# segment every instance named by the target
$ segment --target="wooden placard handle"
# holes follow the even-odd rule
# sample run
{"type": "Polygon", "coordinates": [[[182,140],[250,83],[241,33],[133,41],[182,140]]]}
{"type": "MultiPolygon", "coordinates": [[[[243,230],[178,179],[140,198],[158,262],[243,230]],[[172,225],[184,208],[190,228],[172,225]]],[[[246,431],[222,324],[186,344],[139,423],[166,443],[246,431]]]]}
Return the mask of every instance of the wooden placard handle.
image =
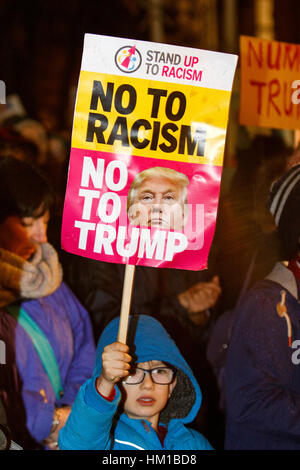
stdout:
{"type": "Polygon", "coordinates": [[[135,265],[126,265],[124,279],[122,298],[120,317],[119,327],[117,341],[126,344],[127,338],[128,323],[128,319],[130,311],[133,288],[135,271],[135,265]]]}

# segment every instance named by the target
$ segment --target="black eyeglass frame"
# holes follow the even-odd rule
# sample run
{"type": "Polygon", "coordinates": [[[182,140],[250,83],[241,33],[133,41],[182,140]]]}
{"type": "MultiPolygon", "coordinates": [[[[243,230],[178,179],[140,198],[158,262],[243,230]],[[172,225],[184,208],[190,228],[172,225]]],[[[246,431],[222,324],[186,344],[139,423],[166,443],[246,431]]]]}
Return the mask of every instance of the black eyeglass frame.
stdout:
{"type": "Polygon", "coordinates": [[[149,373],[151,378],[152,382],[159,385],[169,385],[173,383],[175,379],[177,371],[176,369],[170,366],[161,366],[150,369],[146,369],[139,367],[135,367],[135,369],[142,370],[143,372],[143,376],[141,380],[139,382],[129,383],[126,382],[127,378],[126,378],[121,382],[127,385],[136,385],[141,383],[144,381],[146,373],[149,373]],[[172,377],[170,382],[164,383],[160,383],[155,381],[152,376],[152,372],[156,370],[160,370],[163,369],[167,369],[171,370],[172,374],[172,377]]]}

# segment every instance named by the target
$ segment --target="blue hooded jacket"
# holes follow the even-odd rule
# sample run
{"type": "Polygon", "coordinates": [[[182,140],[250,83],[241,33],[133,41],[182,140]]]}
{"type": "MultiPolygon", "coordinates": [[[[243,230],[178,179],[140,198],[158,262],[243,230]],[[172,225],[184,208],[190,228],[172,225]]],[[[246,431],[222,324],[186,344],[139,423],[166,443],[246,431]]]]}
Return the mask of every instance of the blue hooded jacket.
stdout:
{"type": "Polygon", "coordinates": [[[80,389],[65,427],[61,430],[59,438],[59,449],[130,450],[197,450],[211,450],[212,448],[206,439],[197,431],[187,428],[185,424],[192,422],[200,408],[202,396],[199,386],[191,370],[173,341],[159,322],[152,317],[144,315],[130,317],[128,340],[131,354],[135,362],[144,362],[152,360],[159,360],[173,365],[177,370],[177,384],[166,406],[160,415],[160,424],[168,427],[163,447],[158,436],[147,420],[130,418],[121,410],[119,415],[117,408],[122,394],[116,386],[116,396],[111,402],[100,396],[96,389],[95,380],[101,373],[102,363],[102,352],[105,346],[116,341],[119,323],[119,318],[114,319],[104,330],[97,347],[96,364],[93,378],[88,380],[80,389]]]}

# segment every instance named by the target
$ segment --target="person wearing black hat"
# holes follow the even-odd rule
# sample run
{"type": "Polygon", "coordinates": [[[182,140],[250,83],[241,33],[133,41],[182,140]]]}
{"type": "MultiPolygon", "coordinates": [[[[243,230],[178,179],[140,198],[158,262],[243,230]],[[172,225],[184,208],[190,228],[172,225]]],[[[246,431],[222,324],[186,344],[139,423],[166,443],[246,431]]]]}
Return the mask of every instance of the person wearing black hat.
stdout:
{"type": "Polygon", "coordinates": [[[272,185],[268,203],[268,207],[274,219],[281,248],[281,261],[276,263],[270,274],[263,280],[256,283],[249,291],[238,309],[228,352],[225,372],[226,428],[225,449],[267,450],[300,449],[300,273],[300,164],[297,164],[272,185]]]}

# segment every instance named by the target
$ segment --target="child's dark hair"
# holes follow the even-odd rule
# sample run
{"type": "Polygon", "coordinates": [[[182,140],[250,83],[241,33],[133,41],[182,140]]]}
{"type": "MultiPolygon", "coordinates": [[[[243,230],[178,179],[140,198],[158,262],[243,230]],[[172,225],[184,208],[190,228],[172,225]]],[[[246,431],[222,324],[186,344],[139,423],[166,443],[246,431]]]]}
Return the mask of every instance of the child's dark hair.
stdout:
{"type": "Polygon", "coordinates": [[[9,156],[0,158],[0,224],[9,216],[28,217],[39,217],[52,207],[54,197],[51,189],[47,181],[37,168],[35,168],[26,162],[18,160],[15,158],[9,156]]]}

